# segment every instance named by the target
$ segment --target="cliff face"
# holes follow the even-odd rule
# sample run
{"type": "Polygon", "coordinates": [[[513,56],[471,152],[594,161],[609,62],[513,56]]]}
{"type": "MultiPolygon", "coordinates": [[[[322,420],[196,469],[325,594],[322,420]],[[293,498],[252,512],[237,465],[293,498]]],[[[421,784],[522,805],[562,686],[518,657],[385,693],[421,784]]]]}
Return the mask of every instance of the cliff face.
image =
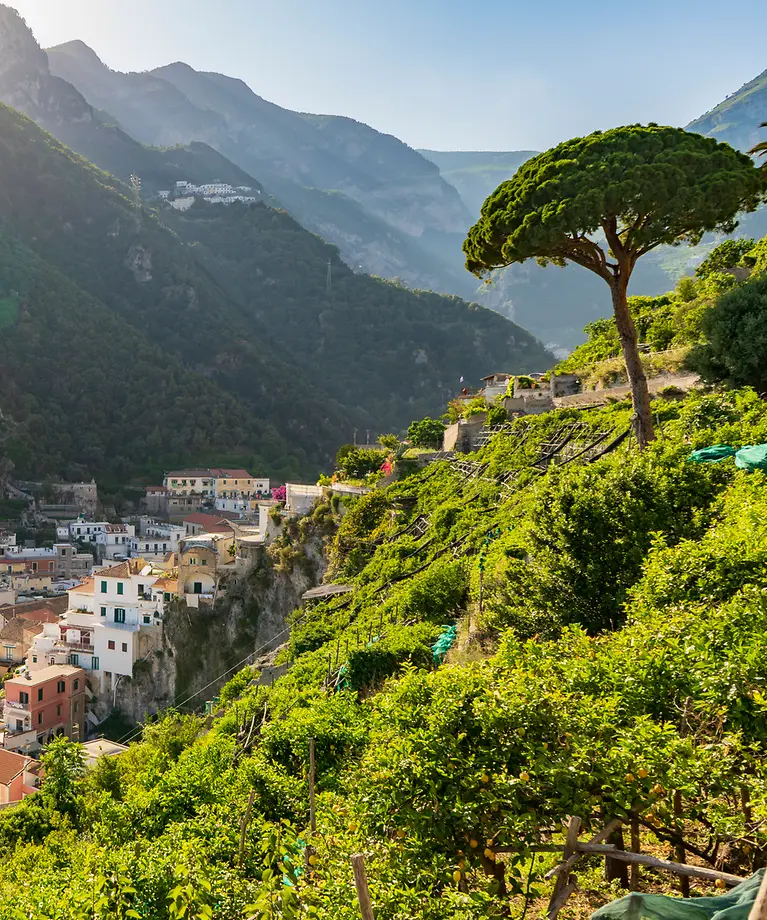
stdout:
{"type": "MultiPolygon", "coordinates": [[[[230,577],[214,607],[193,609],[180,602],[166,613],[162,634],[153,653],[135,667],[133,679],[121,681],[117,694],[119,710],[127,720],[136,723],[164,708],[182,705],[199,709],[206,700],[213,698],[238,670],[275,650],[287,640],[288,617],[299,606],[304,592],[320,583],[326,569],[322,534],[314,534],[303,544],[290,570],[277,566],[263,547],[258,550],[251,572],[230,577]]],[[[108,714],[109,703],[105,700],[98,713],[103,717],[108,714]]]]}
{"type": "Polygon", "coordinates": [[[23,20],[13,9],[0,5],[0,100],[24,113],[52,132],[57,128],[72,121],[89,123],[94,121],[93,110],[74,87],[51,75],[46,54],[39,46],[23,20]]]}

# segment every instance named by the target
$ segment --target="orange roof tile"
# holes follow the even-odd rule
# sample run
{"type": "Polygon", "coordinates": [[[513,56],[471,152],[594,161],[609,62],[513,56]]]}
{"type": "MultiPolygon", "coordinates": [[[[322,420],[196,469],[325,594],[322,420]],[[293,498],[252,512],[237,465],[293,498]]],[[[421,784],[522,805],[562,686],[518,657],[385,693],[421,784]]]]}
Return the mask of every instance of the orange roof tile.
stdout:
{"type": "Polygon", "coordinates": [[[0,749],[0,784],[7,786],[24,771],[27,762],[31,762],[29,758],[4,749],[0,749]]]}

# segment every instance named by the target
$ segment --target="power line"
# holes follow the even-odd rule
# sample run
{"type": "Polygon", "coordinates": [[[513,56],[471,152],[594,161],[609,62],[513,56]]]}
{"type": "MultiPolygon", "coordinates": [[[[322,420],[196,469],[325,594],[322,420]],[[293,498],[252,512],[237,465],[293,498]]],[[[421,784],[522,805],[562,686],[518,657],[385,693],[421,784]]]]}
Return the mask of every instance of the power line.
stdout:
{"type": "MultiPolygon", "coordinates": [[[[181,701],[177,701],[177,697],[166,706],[161,708],[156,715],[168,710],[182,707],[233,671],[243,666],[253,657],[266,649],[277,639],[289,632],[293,626],[302,622],[308,616],[308,611],[292,624],[284,629],[261,646],[211,680],[210,682],[197,690],[181,701]]],[[[118,744],[128,743],[143,732],[143,726],[138,726],[118,740],[118,744]]]]}

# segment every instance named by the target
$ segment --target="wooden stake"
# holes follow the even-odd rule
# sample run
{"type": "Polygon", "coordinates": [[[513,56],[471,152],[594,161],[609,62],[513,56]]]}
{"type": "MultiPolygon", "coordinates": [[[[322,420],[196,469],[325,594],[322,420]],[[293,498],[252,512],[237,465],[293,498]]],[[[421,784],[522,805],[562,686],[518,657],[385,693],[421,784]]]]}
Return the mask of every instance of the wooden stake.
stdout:
{"type": "Polygon", "coordinates": [[[571,816],[568,821],[562,869],[557,876],[548,907],[547,914],[549,920],[555,920],[559,910],[563,907],[570,895],[575,889],[575,879],[569,875],[570,859],[575,854],[582,820],[576,816],[571,816]]]}
{"type": "MultiPolygon", "coordinates": [[[[673,797],[673,807],[676,833],[682,838],[684,833],[682,796],[680,791],[675,791],[673,797]]],[[[683,737],[687,735],[689,730],[689,714],[692,703],[691,697],[687,697],[684,704],[680,733],[683,737]]],[[[674,848],[674,860],[681,864],[686,864],[686,854],[684,845],[680,842],[674,848]]],[[[690,884],[688,876],[680,876],[680,892],[685,899],[690,897],[690,884]]]]}
{"type": "Polygon", "coordinates": [[[767,920],[767,873],[763,878],[755,900],[750,912],[748,920],[767,920]]]}
{"type": "Polygon", "coordinates": [[[589,854],[609,855],[611,859],[627,863],[634,863],[664,870],[680,875],[713,880],[721,879],[731,886],[735,886],[746,880],[745,878],[707,868],[677,863],[643,854],[637,854],[616,849],[613,845],[578,844],[578,852],[589,854]]]}
{"type": "Polygon", "coordinates": [[[246,835],[252,812],[252,809],[255,797],[255,789],[251,789],[245,812],[241,821],[239,844],[239,863],[241,867],[244,865],[245,849],[246,835]]]}
{"type": "MultiPolygon", "coordinates": [[[[638,815],[632,814],[630,823],[631,845],[631,851],[637,854],[640,854],[640,833],[638,815]]],[[[633,862],[630,866],[629,886],[631,891],[639,891],[639,864],[633,862]]]]}
{"type": "MultiPolygon", "coordinates": [[[[545,874],[544,879],[547,880],[563,872],[569,872],[582,857],[576,851],[566,860],[560,863],[545,874]]],[[[591,844],[596,844],[604,841],[620,827],[622,823],[621,819],[616,818],[588,841],[591,844]]],[[[536,851],[557,851],[563,847],[547,847],[543,846],[533,846],[532,849],[536,851]]],[[[502,852],[497,847],[495,852],[502,852]]],[[[511,847],[508,851],[512,851],[511,847]]]]}
{"type": "MultiPolygon", "coordinates": [[[[628,871],[626,865],[607,856],[605,860],[605,879],[609,882],[615,880],[619,881],[623,887],[628,889],[629,885],[628,871]]],[[[613,831],[611,835],[607,838],[616,850],[624,850],[624,844],[621,825],[613,831]]]]}
{"type": "Polygon", "coordinates": [[[309,739],[309,793],[310,815],[310,826],[312,834],[316,833],[315,785],[316,774],[315,753],[315,738],[309,739]]]}
{"type": "MultiPolygon", "coordinates": [[[[682,800],[682,796],[680,791],[675,791],[673,797],[673,808],[675,820],[675,828],[677,833],[681,836],[683,832],[682,813],[683,815],[682,800]]],[[[686,864],[686,852],[683,843],[679,843],[674,846],[674,858],[677,863],[682,864],[686,864]]],[[[680,878],[680,889],[681,893],[684,898],[689,898],[690,894],[690,886],[689,877],[682,875],[680,878]]]]}
{"type": "Polygon", "coordinates": [[[361,854],[355,854],[351,858],[357,895],[361,913],[362,920],[374,920],[374,915],[368,885],[364,861],[364,856],[361,854]]]}

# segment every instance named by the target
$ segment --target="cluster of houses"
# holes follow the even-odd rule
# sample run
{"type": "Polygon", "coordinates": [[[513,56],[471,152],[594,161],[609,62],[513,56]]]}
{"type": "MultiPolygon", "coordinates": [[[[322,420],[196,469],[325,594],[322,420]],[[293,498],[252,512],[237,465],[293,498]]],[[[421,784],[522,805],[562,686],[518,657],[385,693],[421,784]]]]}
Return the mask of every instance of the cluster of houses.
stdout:
{"type": "Polygon", "coordinates": [[[260,191],[246,186],[235,187],[228,183],[216,182],[195,185],[185,180],[178,180],[172,190],[163,190],[158,193],[159,198],[168,202],[170,206],[178,210],[186,210],[192,206],[196,200],[201,200],[211,204],[218,203],[229,205],[235,202],[252,203],[260,200],[260,191]]]}
{"type": "Polygon", "coordinates": [[[166,474],[162,486],[148,489],[145,501],[154,512],[120,524],[94,520],[83,514],[56,529],[59,540],[51,549],[16,546],[15,534],[1,537],[0,578],[8,579],[9,591],[0,595],[0,675],[6,675],[3,720],[0,726],[0,807],[3,803],[2,752],[19,752],[26,758],[59,734],[84,740],[119,702],[120,681],[134,677],[138,662],[149,660],[162,645],[162,622],[169,604],[182,603],[195,609],[214,604],[229,575],[248,572],[264,547],[280,530],[273,511],[277,506],[287,514],[304,514],[323,493],[319,486],[291,484],[273,492],[269,480],[242,469],[179,469],[166,474]],[[23,600],[17,589],[31,578],[37,590],[56,595],[23,600]]]}

